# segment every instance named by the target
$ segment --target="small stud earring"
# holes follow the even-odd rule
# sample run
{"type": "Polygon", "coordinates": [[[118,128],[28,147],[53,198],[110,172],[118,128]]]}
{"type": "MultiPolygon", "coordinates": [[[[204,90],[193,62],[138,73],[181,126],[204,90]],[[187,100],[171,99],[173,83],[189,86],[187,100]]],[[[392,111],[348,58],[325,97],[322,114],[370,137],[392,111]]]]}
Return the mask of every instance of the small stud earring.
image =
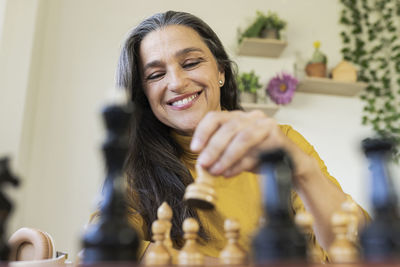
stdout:
{"type": "Polygon", "coordinates": [[[223,81],[221,80],[218,81],[220,86],[224,85],[223,84],[223,81]]]}

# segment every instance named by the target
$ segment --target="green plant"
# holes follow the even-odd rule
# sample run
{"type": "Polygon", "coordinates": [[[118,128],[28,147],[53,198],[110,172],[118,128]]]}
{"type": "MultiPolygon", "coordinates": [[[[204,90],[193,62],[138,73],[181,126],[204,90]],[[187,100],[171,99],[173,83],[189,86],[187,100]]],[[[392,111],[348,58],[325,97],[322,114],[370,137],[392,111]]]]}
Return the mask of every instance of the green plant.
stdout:
{"type": "Polygon", "coordinates": [[[280,33],[279,35],[280,31],[281,30],[285,28],[287,23],[279,17],[276,13],[270,11],[269,10],[267,15],[266,15],[260,11],[256,11],[256,17],[252,24],[242,33],[241,33],[239,29],[239,43],[246,37],[262,37],[263,30],[264,31],[269,29],[272,30],[276,30],[279,39],[280,33]]]}
{"type": "MultiPolygon", "coordinates": [[[[344,59],[353,62],[359,69],[359,80],[365,82],[369,85],[362,94],[361,98],[365,103],[362,120],[363,125],[371,125],[378,135],[392,138],[398,147],[400,143],[400,42],[399,38],[400,0],[341,0],[343,7],[340,18],[340,22],[344,25],[344,29],[341,33],[343,44],[342,52],[344,59]]],[[[400,157],[398,148],[395,153],[395,158],[397,162],[400,157]]]]}
{"type": "Polygon", "coordinates": [[[319,48],[320,48],[320,43],[319,41],[315,41],[313,45],[314,45],[315,50],[314,51],[311,59],[309,63],[322,63],[326,64],[327,62],[327,58],[325,54],[321,52],[319,48]]]}
{"type": "Polygon", "coordinates": [[[239,91],[243,92],[256,93],[258,89],[259,89],[263,86],[259,83],[259,76],[255,74],[253,70],[249,72],[244,72],[236,76],[236,78],[238,86],[239,91]]]}

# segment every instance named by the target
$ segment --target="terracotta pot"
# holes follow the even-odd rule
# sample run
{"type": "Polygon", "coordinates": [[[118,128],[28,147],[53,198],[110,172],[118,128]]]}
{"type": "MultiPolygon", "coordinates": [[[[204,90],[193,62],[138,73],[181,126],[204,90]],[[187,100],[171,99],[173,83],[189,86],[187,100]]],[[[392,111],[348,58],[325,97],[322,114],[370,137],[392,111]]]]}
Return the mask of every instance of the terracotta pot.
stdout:
{"type": "Polygon", "coordinates": [[[240,94],[240,99],[241,103],[256,103],[257,99],[257,95],[256,93],[244,92],[241,91],[240,94]]]}
{"type": "Polygon", "coordinates": [[[306,65],[305,71],[308,76],[313,77],[326,77],[326,64],[324,63],[310,63],[306,65]]]}

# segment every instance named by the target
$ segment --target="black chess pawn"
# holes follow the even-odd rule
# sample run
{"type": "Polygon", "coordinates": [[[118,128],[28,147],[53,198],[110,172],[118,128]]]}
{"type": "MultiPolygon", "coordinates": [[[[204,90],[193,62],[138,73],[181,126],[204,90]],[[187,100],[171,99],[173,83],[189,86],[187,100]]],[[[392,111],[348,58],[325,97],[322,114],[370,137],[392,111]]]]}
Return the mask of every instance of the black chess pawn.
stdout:
{"type": "Polygon", "coordinates": [[[9,167],[9,158],[5,157],[0,159],[0,261],[8,261],[9,255],[9,248],[5,236],[5,225],[9,215],[12,210],[12,204],[5,195],[3,191],[4,185],[9,184],[14,186],[18,186],[19,182],[16,176],[11,173],[9,167]]]}
{"type": "Polygon", "coordinates": [[[107,136],[103,148],[107,172],[106,178],[104,184],[102,199],[99,214],[99,219],[97,223],[90,225],[83,238],[83,248],[84,246],[82,261],[85,264],[90,264],[102,262],[136,262],[139,243],[139,239],[136,230],[129,223],[127,217],[127,211],[125,199],[125,191],[123,177],[123,170],[128,144],[128,138],[127,134],[131,114],[127,106],[110,105],[104,109],[103,114],[107,130],[107,136]]]}
{"type": "Polygon", "coordinates": [[[258,264],[271,263],[306,262],[306,240],[302,233],[298,230],[290,214],[292,181],[292,166],[291,161],[286,153],[282,150],[273,150],[275,151],[265,152],[260,157],[260,163],[264,193],[263,201],[267,222],[256,234],[253,240],[252,249],[254,261],[258,264]]]}
{"type": "Polygon", "coordinates": [[[360,233],[360,242],[362,250],[362,255],[365,261],[370,262],[379,262],[398,261],[400,258],[400,218],[398,208],[398,201],[391,176],[390,175],[388,165],[391,159],[393,145],[391,141],[386,139],[366,139],[362,141],[362,146],[369,163],[369,169],[371,174],[370,193],[370,197],[372,204],[374,220],[360,233]]]}

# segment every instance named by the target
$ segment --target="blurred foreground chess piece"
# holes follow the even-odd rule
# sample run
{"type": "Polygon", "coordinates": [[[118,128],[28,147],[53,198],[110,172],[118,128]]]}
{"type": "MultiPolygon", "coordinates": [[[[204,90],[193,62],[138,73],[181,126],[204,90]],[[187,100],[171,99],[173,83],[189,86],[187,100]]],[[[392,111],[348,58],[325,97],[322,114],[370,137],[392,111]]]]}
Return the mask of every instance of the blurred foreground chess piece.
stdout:
{"type": "Polygon", "coordinates": [[[5,228],[8,217],[13,208],[12,204],[6,196],[4,192],[5,185],[10,184],[14,186],[18,186],[19,182],[18,178],[13,174],[11,172],[9,166],[9,158],[5,157],[0,159],[0,262],[9,260],[9,256],[10,250],[5,236],[6,232],[5,228]]]}
{"type": "Polygon", "coordinates": [[[365,139],[362,143],[363,149],[369,163],[369,169],[371,174],[370,193],[370,198],[372,203],[373,215],[373,221],[362,230],[360,234],[360,242],[362,249],[364,259],[368,262],[383,262],[398,261],[400,257],[400,219],[398,209],[398,201],[394,185],[389,172],[388,164],[391,160],[393,144],[390,140],[384,139],[365,139]]]}
{"type": "Polygon", "coordinates": [[[245,265],[247,261],[246,253],[243,248],[239,245],[238,241],[240,234],[240,226],[238,221],[234,219],[226,219],[224,223],[225,236],[227,239],[227,244],[223,250],[221,251],[219,256],[220,264],[225,265],[245,265]]]}
{"type": "Polygon", "coordinates": [[[164,244],[170,254],[172,258],[172,264],[176,264],[178,253],[177,255],[177,250],[173,249],[173,244],[170,235],[172,225],[171,221],[173,216],[173,212],[170,206],[165,202],[163,202],[161,206],[158,208],[157,213],[158,220],[165,225],[166,230],[165,231],[165,235],[164,244]]]}
{"type": "Polygon", "coordinates": [[[346,200],[342,203],[341,207],[343,212],[345,212],[349,217],[349,221],[347,233],[347,239],[351,242],[357,245],[359,244],[358,233],[358,221],[357,214],[359,210],[359,207],[349,195],[347,195],[346,200]]]}
{"type": "MultiPolygon", "coordinates": [[[[295,216],[295,222],[298,227],[305,237],[310,236],[313,231],[312,227],[313,227],[314,220],[311,214],[312,213],[306,212],[308,211],[304,211],[302,212],[298,212],[295,216]]],[[[307,258],[310,263],[319,263],[317,264],[325,263],[323,259],[323,254],[321,250],[320,250],[311,243],[313,242],[307,242],[307,258]]]]}
{"type": "Polygon", "coordinates": [[[83,237],[83,253],[82,262],[85,264],[92,264],[102,262],[136,262],[139,243],[139,239],[135,230],[128,221],[125,197],[125,184],[123,178],[123,167],[126,155],[128,144],[128,135],[127,135],[131,113],[129,106],[111,105],[105,108],[103,112],[104,119],[107,130],[107,136],[102,148],[105,160],[107,173],[104,184],[102,199],[99,212],[99,222],[90,225],[83,237]]]}
{"type": "Polygon", "coordinates": [[[152,232],[153,236],[152,238],[154,242],[153,246],[150,247],[146,253],[144,261],[146,266],[154,266],[171,265],[171,255],[166,247],[164,243],[165,239],[166,229],[167,231],[166,224],[160,220],[157,220],[152,223],[152,232]]]}
{"type": "Polygon", "coordinates": [[[191,184],[187,187],[185,192],[184,199],[190,206],[195,207],[201,209],[214,209],[216,200],[216,192],[214,188],[214,179],[216,178],[211,175],[199,165],[196,165],[197,178],[195,182],[191,184]]]}
{"type": "Polygon", "coordinates": [[[303,263],[307,261],[306,248],[306,240],[302,233],[298,230],[293,221],[290,211],[292,180],[292,164],[287,154],[281,149],[262,153],[260,157],[260,165],[264,190],[263,202],[267,219],[266,225],[260,229],[253,239],[252,248],[255,264],[275,263],[303,263]]]}
{"type": "Polygon", "coordinates": [[[178,265],[193,266],[199,266],[204,265],[204,258],[203,254],[199,250],[197,242],[198,233],[199,229],[199,225],[197,221],[193,218],[188,218],[184,220],[182,228],[183,228],[184,234],[185,243],[183,247],[179,252],[178,259],[178,265]]]}
{"type": "Polygon", "coordinates": [[[347,239],[348,226],[350,222],[348,214],[342,211],[334,213],[331,220],[332,227],[335,234],[335,238],[331,245],[329,249],[329,254],[330,258],[333,263],[355,263],[359,260],[358,253],[358,249],[356,248],[354,243],[347,239]]]}

